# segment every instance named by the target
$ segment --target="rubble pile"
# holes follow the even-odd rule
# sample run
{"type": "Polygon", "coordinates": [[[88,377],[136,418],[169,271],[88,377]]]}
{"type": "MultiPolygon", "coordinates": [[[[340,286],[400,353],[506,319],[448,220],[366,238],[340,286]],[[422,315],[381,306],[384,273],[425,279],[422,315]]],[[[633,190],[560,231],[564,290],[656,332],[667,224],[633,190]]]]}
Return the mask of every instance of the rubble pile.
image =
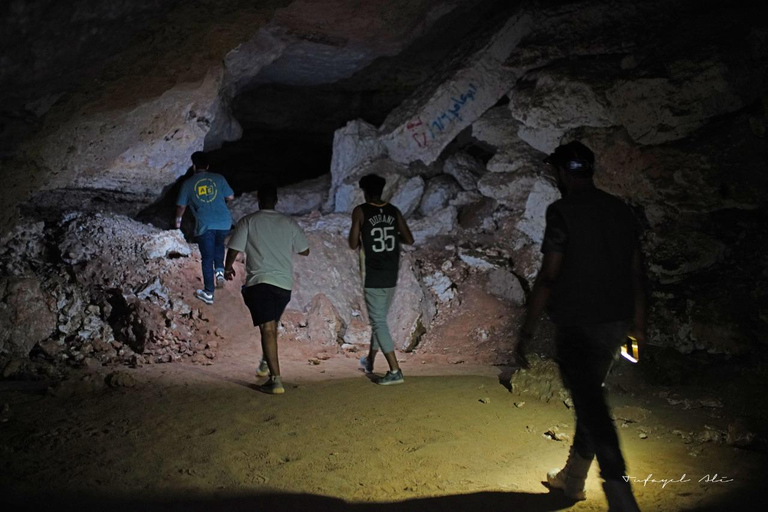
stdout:
{"type": "MultiPolygon", "coordinates": [[[[0,315],[3,326],[0,336],[0,354],[5,358],[25,358],[31,355],[53,362],[91,368],[113,363],[136,365],[169,362],[185,358],[200,361],[216,358],[216,341],[202,341],[201,334],[206,332],[206,320],[201,310],[192,307],[168,284],[174,282],[178,269],[174,258],[190,256],[190,248],[179,231],[162,231],[120,215],[69,213],[56,223],[21,223],[3,239],[0,251],[0,315]]],[[[8,377],[23,370],[23,365],[17,365],[6,372],[8,377]]]]}

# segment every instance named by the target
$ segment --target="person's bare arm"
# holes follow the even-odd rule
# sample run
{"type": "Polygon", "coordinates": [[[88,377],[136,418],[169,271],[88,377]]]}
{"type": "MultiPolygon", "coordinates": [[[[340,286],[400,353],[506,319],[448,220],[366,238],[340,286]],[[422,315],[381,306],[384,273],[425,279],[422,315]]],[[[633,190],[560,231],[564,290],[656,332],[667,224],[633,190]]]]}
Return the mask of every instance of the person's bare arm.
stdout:
{"type": "Polygon", "coordinates": [[[174,225],[176,229],[180,229],[183,215],[186,209],[186,206],[178,205],[176,207],[176,215],[174,225]]]}
{"type": "Polygon", "coordinates": [[[400,242],[407,245],[411,245],[415,242],[412,234],[401,212],[397,208],[397,226],[399,233],[400,242]]]}
{"type": "Polygon", "coordinates": [[[231,280],[235,277],[236,273],[233,266],[238,256],[239,252],[228,247],[226,258],[224,271],[226,280],[231,280]]]}
{"type": "Polygon", "coordinates": [[[362,209],[358,206],[353,210],[352,215],[352,223],[348,237],[349,247],[354,250],[358,248],[360,244],[360,235],[363,222],[363,214],[362,209]]]}

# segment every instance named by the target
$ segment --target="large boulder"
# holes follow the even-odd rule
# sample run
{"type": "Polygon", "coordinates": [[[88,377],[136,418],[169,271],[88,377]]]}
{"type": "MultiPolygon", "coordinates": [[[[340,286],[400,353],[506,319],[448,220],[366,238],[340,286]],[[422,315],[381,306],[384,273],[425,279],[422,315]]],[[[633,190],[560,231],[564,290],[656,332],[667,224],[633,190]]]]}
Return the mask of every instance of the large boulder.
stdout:
{"type": "Polygon", "coordinates": [[[550,153],[560,144],[564,134],[570,129],[586,126],[595,127],[606,127],[616,124],[608,102],[603,95],[598,92],[592,80],[576,77],[571,69],[565,69],[558,73],[551,71],[528,75],[525,80],[534,84],[518,87],[510,93],[510,102],[509,107],[513,115],[522,125],[518,131],[518,136],[534,148],[545,153],[550,153]]]}
{"type": "MultiPolygon", "coordinates": [[[[152,99],[146,100],[134,108],[101,111],[72,117],[52,133],[43,138],[28,142],[23,151],[40,165],[50,170],[54,177],[48,184],[48,188],[68,188],[98,190],[114,190],[133,195],[135,200],[150,202],[160,197],[164,189],[188,170],[190,153],[204,148],[212,123],[226,124],[221,119],[229,115],[220,95],[222,69],[213,69],[200,83],[179,85],[152,99]]],[[[232,122],[228,133],[220,134],[222,140],[234,140],[240,136],[239,126],[232,122]]]]}
{"type": "Polygon", "coordinates": [[[546,208],[555,201],[560,198],[560,193],[556,186],[546,179],[539,179],[534,183],[526,201],[524,211],[521,219],[517,225],[517,229],[528,236],[532,241],[538,244],[542,243],[546,226],[546,208]]]}
{"type": "Polygon", "coordinates": [[[413,235],[416,244],[421,245],[425,243],[431,238],[439,236],[455,234],[458,224],[458,212],[456,207],[452,206],[448,206],[433,213],[432,215],[409,222],[409,227],[413,235]]]}
{"type": "MultiPolygon", "coordinates": [[[[284,187],[278,188],[278,202],[275,209],[287,215],[304,215],[321,209],[326,201],[330,184],[330,175],[326,174],[314,179],[284,187]]],[[[230,203],[229,207],[235,222],[245,216],[258,211],[258,203],[257,192],[250,192],[238,196],[230,203]]]]}
{"type": "Polygon", "coordinates": [[[427,84],[388,116],[380,130],[389,155],[393,160],[405,163],[418,160],[428,163],[435,161],[444,149],[456,136],[509,91],[519,76],[521,71],[502,65],[515,47],[531,29],[531,18],[526,12],[519,12],[512,16],[492,34],[485,44],[453,67],[453,71],[447,80],[440,77],[440,82],[427,84]]]}
{"type": "Polygon", "coordinates": [[[480,176],[486,172],[485,165],[477,159],[466,153],[460,152],[454,154],[447,158],[444,164],[444,173],[452,176],[463,190],[471,192],[477,190],[477,182],[480,176]]]}
{"type": "Polygon", "coordinates": [[[409,218],[418,208],[421,203],[425,188],[425,180],[420,176],[415,176],[403,182],[402,182],[389,201],[400,210],[405,218],[409,218]]]}
{"type": "Polygon", "coordinates": [[[361,177],[368,174],[375,174],[385,179],[386,183],[382,196],[383,200],[389,200],[399,190],[401,185],[408,179],[409,168],[386,158],[382,158],[371,162],[367,162],[354,169],[335,190],[335,212],[351,212],[355,206],[364,202],[364,194],[358,183],[361,177]]]}
{"type": "Polygon", "coordinates": [[[580,62],[577,69],[572,63],[525,76],[526,85],[517,87],[510,95],[510,109],[513,116],[523,124],[518,131],[519,137],[540,151],[549,153],[558,145],[569,130],[581,127],[600,127],[623,126],[634,141],[642,145],[653,145],[678,140],[691,134],[715,116],[738,111],[760,94],[753,86],[749,92],[737,91],[743,80],[739,73],[733,74],[718,55],[704,58],[679,59],[668,63],[666,76],[645,77],[607,71],[604,64],[586,65],[580,62]]]}
{"type": "MultiPolygon", "coordinates": [[[[340,325],[335,322],[325,325],[318,323],[316,339],[324,339],[323,343],[329,343],[331,330],[346,342],[356,344],[368,341],[369,332],[365,325],[368,321],[357,252],[348,248],[347,236],[350,224],[350,216],[342,214],[332,214],[324,216],[310,216],[298,219],[310,242],[310,256],[295,258],[294,274],[295,278],[292,299],[287,308],[307,312],[333,309],[340,320],[340,325]]],[[[389,317],[389,325],[397,347],[405,349],[417,338],[421,329],[429,324],[429,301],[422,291],[418,281],[410,254],[403,251],[398,279],[398,287],[389,317]]]]}
{"type": "Polygon", "coordinates": [[[453,177],[446,175],[440,175],[428,181],[428,182],[419,207],[419,212],[424,216],[429,216],[438,211],[446,207],[451,199],[455,197],[461,189],[453,177]]]}
{"type": "Polygon", "coordinates": [[[384,157],[386,151],[378,136],[378,132],[375,127],[361,120],[354,120],[334,133],[331,167],[331,184],[325,210],[334,211],[346,211],[335,206],[337,188],[351,176],[358,169],[365,164],[384,157]]]}
{"type": "Polygon", "coordinates": [[[478,188],[481,194],[497,201],[511,210],[524,211],[529,197],[534,190],[548,190],[551,186],[550,182],[540,174],[532,173],[488,173],[478,182],[478,188]]]}

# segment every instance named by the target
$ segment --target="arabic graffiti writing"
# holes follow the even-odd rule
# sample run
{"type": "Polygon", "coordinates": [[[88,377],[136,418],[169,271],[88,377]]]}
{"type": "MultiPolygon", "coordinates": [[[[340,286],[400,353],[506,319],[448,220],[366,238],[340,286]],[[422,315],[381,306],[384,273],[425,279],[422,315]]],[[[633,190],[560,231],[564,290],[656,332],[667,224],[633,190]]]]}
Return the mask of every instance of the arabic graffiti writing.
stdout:
{"type": "Polygon", "coordinates": [[[477,88],[474,84],[470,83],[468,89],[458,97],[450,97],[451,105],[430,121],[425,124],[420,116],[406,125],[406,128],[414,140],[420,148],[428,146],[429,142],[437,138],[454,123],[458,121],[462,121],[461,111],[468,102],[474,101],[477,88]]]}

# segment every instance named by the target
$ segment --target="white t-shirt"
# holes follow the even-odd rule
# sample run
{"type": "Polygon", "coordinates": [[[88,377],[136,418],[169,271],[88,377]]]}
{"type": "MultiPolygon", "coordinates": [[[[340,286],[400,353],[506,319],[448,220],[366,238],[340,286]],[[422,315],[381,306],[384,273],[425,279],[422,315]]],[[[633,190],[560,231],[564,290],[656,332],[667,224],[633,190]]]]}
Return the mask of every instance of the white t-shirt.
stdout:
{"type": "Polygon", "coordinates": [[[246,254],[246,287],[262,283],[270,284],[290,291],[293,286],[293,271],[292,254],[306,251],[309,247],[307,239],[303,231],[293,219],[274,210],[260,210],[243,218],[238,222],[228,243],[229,248],[246,254]]]}

